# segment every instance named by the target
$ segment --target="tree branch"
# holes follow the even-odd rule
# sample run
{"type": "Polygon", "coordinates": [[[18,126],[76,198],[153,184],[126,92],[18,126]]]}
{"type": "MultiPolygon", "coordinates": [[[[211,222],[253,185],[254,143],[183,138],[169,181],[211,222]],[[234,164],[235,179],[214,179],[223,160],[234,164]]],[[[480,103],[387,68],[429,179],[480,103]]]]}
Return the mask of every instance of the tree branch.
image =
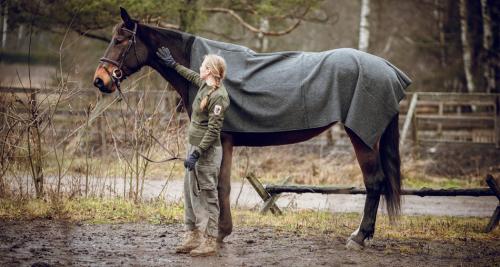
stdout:
{"type": "Polygon", "coordinates": [[[163,22],[161,17],[158,17],[154,18],[149,18],[147,22],[148,23],[153,23],[157,25],[159,27],[171,29],[178,30],[180,30],[180,25],[167,23],[163,22]]]}
{"type": "Polygon", "coordinates": [[[243,27],[252,32],[256,33],[260,33],[266,36],[280,36],[285,35],[289,33],[295,29],[300,25],[304,17],[308,12],[311,7],[307,7],[307,8],[303,15],[299,18],[295,18],[297,21],[292,25],[286,29],[281,31],[263,31],[247,22],[232,9],[223,8],[219,7],[213,8],[204,8],[201,10],[208,12],[224,13],[228,14],[238,21],[243,27]]]}

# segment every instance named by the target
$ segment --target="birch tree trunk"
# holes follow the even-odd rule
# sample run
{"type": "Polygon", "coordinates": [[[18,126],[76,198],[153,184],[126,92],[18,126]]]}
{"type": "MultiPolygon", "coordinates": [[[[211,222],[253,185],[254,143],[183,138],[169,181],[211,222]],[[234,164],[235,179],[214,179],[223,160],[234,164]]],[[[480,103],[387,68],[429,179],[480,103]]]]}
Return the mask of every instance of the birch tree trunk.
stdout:
{"type": "Polygon", "coordinates": [[[370,35],[369,26],[370,4],[370,0],[362,0],[361,3],[360,27],[359,36],[359,40],[358,49],[362,51],[367,52],[369,45],[369,39],[370,35]]]}
{"type": "Polygon", "coordinates": [[[268,32],[270,27],[269,26],[269,20],[266,18],[262,18],[260,19],[260,23],[259,30],[262,31],[258,33],[258,44],[259,52],[267,52],[268,50],[269,42],[268,37],[263,34],[263,32],[268,32]]]}
{"type": "Polygon", "coordinates": [[[491,54],[493,41],[491,19],[489,7],[486,0],[481,0],[481,9],[483,25],[483,45],[484,53],[483,51],[484,61],[484,77],[486,81],[486,92],[489,93],[494,92],[496,84],[495,77],[495,69],[492,60],[492,52],[491,54]]]}
{"type": "Polygon", "coordinates": [[[3,15],[3,20],[2,25],[3,23],[2,32],[2,49],[4,49],[6,45],[7,33],[8,12],[8,7],[6,3],[3,7],[3,12],[2,17],[3,15]]]}
{"type": "Polygon", "coordinates": [[[19,48],[23,40],[24,30],[24,25],[20,25],[18,31],[18,33],[17,44],[19,48]]]}
{"type": "Polygon", "coordinates": [[[447,62],[446,53],[446,42],[444,25],[443,10],[444,6],[443,8],[442,0],[435,0],[434,3],[435,4],[434,15],[435,18],[437,23],[439,33],[438,34],[439,43],[440,47],[440,63],[441,67],[445,67],[447,62]]]}
{"type": "Polygon", "coordinates": [[[468,92],[474,92],[476,91],[473,74],[472,73],[472,50],[469,41],[468,36],[469,32],[467,20],[467,16],[468,12],[467,7],[467,0],[460,0],[459,5],[460,16],[461,34],[464,70],[466,78],[467,88],[468,92]]]}

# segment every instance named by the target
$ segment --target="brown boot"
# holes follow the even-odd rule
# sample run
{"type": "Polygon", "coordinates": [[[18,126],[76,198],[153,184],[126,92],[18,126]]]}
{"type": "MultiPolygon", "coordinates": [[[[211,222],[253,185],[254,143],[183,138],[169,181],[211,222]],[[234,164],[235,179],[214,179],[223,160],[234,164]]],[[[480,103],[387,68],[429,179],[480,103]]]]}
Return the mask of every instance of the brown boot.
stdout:
{"type": "Polygon", "coordinates": [[[184,242],[176,248],[176,253],[188,253],[199,246],[202,242],[202,233],[197,229],[195,229],[195,230],[187,232],[184,238],[184,242]]]}
{"type": "Polygon", "coordinates": [[[217,252],[217,245],[216,238],[211,236],[207,236],[204,241],[204,242],[195,249],[191,250],[190,255],[193,256],[208,256],[215,255],[217,252]]]}

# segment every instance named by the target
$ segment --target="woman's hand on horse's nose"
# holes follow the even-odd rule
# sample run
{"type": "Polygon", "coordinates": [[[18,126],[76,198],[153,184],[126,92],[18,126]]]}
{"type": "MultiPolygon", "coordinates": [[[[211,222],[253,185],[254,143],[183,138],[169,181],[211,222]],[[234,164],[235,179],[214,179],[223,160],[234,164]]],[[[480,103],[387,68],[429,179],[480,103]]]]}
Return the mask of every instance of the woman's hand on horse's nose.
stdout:
{"type": "Polygon", "coordinates": [[[177,63],[176,62],[173,58],[168,48],[167,48],[163,46],[159,48],[158,48],[156,53],[159,58],[161,59],[162,63],[168,67],[174,68],[177,63]]]}

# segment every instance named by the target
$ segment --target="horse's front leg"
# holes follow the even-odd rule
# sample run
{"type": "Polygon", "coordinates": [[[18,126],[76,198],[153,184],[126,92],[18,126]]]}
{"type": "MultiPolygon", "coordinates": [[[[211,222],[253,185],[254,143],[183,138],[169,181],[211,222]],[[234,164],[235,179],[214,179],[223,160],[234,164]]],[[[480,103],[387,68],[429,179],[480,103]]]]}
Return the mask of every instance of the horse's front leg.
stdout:
{"type": "Polygon", "coordinates": [[[230,207],[231,171],[232,160],[233,146],[233,141],[232,136],[228,134],[222,133],[221,136],[221,140],[223,151],[223,156],[220,171],[218,183],[218,195],[220,211],[219,220],[219,231],[217,241],[222,242],[225,237],[231,234],[233,225],[232,224],[232,219],[230,207]]]}
{"type": "Polygon", "coordinates": [[[379,154],[378,145],[372,150],[367,146],[350,130],[346,128],[346,130],[350,138],[354,148],[358,162],[361,168],[367,193],[361,222],[357,230],[351,234],[347,242],[347,248],[352,249],[362,249],[364,246],[364,241],[373,237],[375,230],[375,226],[377,214],[381,193],[383,187],[384,175],[379,154]]]}

